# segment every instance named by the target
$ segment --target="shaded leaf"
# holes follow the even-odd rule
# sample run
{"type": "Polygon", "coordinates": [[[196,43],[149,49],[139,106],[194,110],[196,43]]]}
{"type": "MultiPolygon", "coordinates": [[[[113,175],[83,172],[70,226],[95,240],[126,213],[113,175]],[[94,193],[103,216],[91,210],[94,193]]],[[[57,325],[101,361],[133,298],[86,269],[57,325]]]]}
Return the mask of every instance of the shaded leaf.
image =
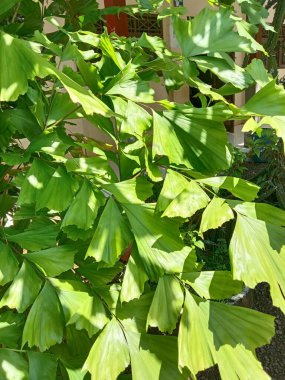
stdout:
{"type": "Polygon", "coordinates": [[[63,317],[60,303],[54,288],[47,282],[46,282],[41,292],[35,301],[29,313],[24,327],[22,345],[24,346],[26,342],[30,348],[31,347],[35,346],[39,348],[41,353],[57,343],[61,343],[63,336],[63,317]]]}
{"type": "Polygon", "coordinates": [[[167,276],[165,275],[159,279],[157,287],[149,312],[147,319],[147,326],[158,327],[160,331],[172,333],[176,327],[179,314],[183,305],[184,297],[183,291],[178,280],[173,276],[167,276]]]}
{"type": "Polygon", "coordinates": [[[6,230],[6,240],[16,243],[25,249],[34,251],[35,250],[44,249],[56,245],[56,239],[59,233],[59,226],[54,224],[46,226],[37,228],[28,229],[23,232],[12,234],[10,230],[6,230]]]}
{"type": "Polygon", "coordinates": [[[103,261],[111,265],[115,263],[122,252],[130,243],[131,239],[131,235],[129,231],[129,228],[124,219],[115,201],[110,197],[102,214],[93,238],[89,247],[86,255],[94,257],[98,261],[103,261]]]}
{"type": "Polygon", "coordinates": [[[131,359],[132,371],[132,376],[133,380],[141,380],[141,374],[143,373],[145,378],[149,380],[187,380],[190,375],[179,372],[177,363],[178,361],[177,337],[151,335],[145,334],[140,334],[130,331],[126,331],[126,334],[129,346],[131,359]]]}
{"type": "Polygon", "coordinates": [[[42,269],[45,275],[53,277],[58,275],[72,268],[74,263],[74,257],[78,250],[69,245],[63,245],[36,252],[27,253],[26,258],[35,264],[41,269],[42,269]]]}
{"type": "Polygon", "coordinates": [[[43,208],[47,208],[51,210],[58,211],[63,211],[67,209],[71,202],[73,197],[74,189],[74,183],[72,178],[66,171],[63,167],[58,167],[53,174],[47,185],[39,195],[36,204],[36,209],[39,210],[43,208]]]}
{"type": "Polygon", "coordinates": [[[37,379],[46,380],[54,380],[56,377],[57,366],[57,362],[55,356],[47,353],[42,353],[30,351],[28,352],[29,366],[29,380],[39,380],[37,379]]]}
{"type": "Polygon", "coordinates": [[[4,285],[9,282],[13,280],[18,270],[19,266],[18,262],[13,252],[9,246],[5,245],[1,242],[0,243],[0,260],[1,264],[0,271],[0,285],[4,285]]]}
{"type": "Polygon", "coordinates": [[[68,226],[72,225],[77,227],[78,229],[87,230],[92,227],[96,217],[98,213],[99,208],[104,205],[105,201],[104,195],[99,191],[95,189],[93,191],[92,185],[88,182],[84,180],[82,187],[76,195],[74,199],[66,213],[61,225],[62,230],[63,229],[68,226]]]}
{"type": "Polygon", "coordinates": [[[16,314],[11,311],[7,311],[0,314],[0,341],[1,345],[4,345],[11,348],[17,348],[22,334],[22,330],[24,323],[25,319],[24,315],[16,314]]]}
{"type": "Polygon", "coordinates": [[[54,169],[43,161],[38,159],[34,159],[31,167],[27,173],[22,185],[20,193],[17,202],[19,205],[32,204],[36,202],[39,196],[48,183],[54,171],[54,169]]]}
{"type": "Polygon", "coordinates": [[[191,250],[189,247],[185,247],[180,237],[177,223],[170,220],[163,219],[154,214],[154,205],[150,204],[123,204],[125,209],[135,237],[140,258],[146,272],[150,279],[156,279],[166,273],[179,273],[182,271],[185,259],[189,255],[191,250]]]}
{"type": "Polygon", "coordinates": [[[40,290],[42,285],[42,281],[29,262],[24,261],[19,272],[17,274],[12,283],[8,289],[5,293],[0,302],[0,307],[7,306],[12,309],[16,308],[18,312],[22,313],[33,303],[37,296],[40,290]]]}
{"type": "Polygon", "coordinates": [[[11,350],[0,348],[0,378],[4,380],[29,380],[28,371],[28,362],[24,359],[22,355],[17,352],[11,350]]]}

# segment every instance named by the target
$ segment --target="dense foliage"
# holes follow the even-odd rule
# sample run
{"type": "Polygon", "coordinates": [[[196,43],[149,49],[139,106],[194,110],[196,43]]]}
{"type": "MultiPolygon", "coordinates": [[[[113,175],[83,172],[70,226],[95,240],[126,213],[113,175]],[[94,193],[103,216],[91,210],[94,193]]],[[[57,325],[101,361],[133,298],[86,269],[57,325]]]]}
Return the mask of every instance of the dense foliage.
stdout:
{"type": "MultiPolygon", "coordinates": [[[[255,349],[269,342],[274,334],[274,317],[232,305],[226,300],[241,292],[244,285],[253,288],[260,282],[269,282],[273,304],[285,312],[285,233],[285,212],[267,204],[255,203],[260,187],[241,179],[223,175],[232,163],[232,152],[224,125],[226,120],[246,120],[245,131],[259,131],[264,123],[271,125],[279,137],[285,137],[285,92],[265,70],[262,61],[254,59],[246,68],[239,67],[229,55],[233,52],[253,53],[264,48],[253,39],[260,23],[265,27],[266,10],[256,0],[238,0],[239,7],[248,17],[248,22],[237,16],[229,1],[221,1],[211,9],[205,9],[190,21],[182,17],[183,8],[161,7],[161,1],[140,0],[137,5],[123,8],[129,14],[158,11],[159,17],[170,17],[182,53],[171,52],[162,39],[144,34],[139,38],[128,38],[96,33],[95,22],[108,13],[91,0],[55,0],[47,7],[44,1],[20,0],[2,0],[0,6],[0,105],[0,177],[0,379],[20,380],[91,379],[98,380],[132,379],[167,380],[194,378],[198,372],[217,364],[224,380],[269,379],[255,355],[255,349]],[[231,270],[204,270],[201,258],[197,259],[195,248],[201,249],[210,230],[219,229],[228,224],[232,232],[228,250],[231,270]],[[191,103],[179,104],[158,98],[152,87],[156,81],[169,91],[179,88],[185,83],[197,91],[201,107],[194,107],[191,103]],[[260,89],[241,109],[228,102],[226,97],[257,85],[260,89]],[[78,132],[77,124],[82,119],[88,121],[94,130],[92,138],[78,132]],[[218,89],[201,79],[206,71],[223,83],[218,89]],[[54,24],[55,33],[43,34],[44,21],[54,24]]],[[[107,12],[118,12],[115,7],[107,12]]]]}

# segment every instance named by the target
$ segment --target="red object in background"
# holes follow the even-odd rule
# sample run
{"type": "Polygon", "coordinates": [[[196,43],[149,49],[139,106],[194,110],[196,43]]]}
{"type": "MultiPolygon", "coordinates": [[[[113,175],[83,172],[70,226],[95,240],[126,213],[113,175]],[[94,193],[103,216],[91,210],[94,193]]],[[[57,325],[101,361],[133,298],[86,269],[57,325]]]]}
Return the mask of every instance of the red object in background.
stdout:
{"type": "MultiPolygon", "coordinates": [[[[128,17],[125,13],[121,13],[118,15],[108,15],[106,16],[107,26],[108,32],[110,33],[114,32],[120,36],[124,36],[128,37],[129,36],[128,25],[128,17]]],[[[126,1],[124,0],[104,0],[105,9],[106,8],[116,6],[126,6],[126,1]]]]}

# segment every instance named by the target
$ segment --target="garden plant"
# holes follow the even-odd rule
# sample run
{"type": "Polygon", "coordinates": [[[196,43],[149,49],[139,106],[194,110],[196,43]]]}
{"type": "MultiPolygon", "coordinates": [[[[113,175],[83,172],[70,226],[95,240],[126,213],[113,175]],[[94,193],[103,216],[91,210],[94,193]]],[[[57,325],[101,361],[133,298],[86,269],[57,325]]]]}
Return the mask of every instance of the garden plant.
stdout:
{"type": "Polygon", "coordinates": [[[259,27],[270,28],[266,23],[267,12],[258,0],[238,0],[235,9],[231,1],[213,2],[192,20],[183,17],[184,9],[160,1],[141,0],[133,7],[99,9],[95,0],[22,0],[0,0],[0,177],[0,380],[86,380],[162,380],[195,379],[198,372],[217,365],[223,380],[269,379],[255,353],[256,348],[269,343],[274,334],[274,317],[250,309],[233,305],[229,300],[247,287],[252,288],[263,281],[269,284],[273,304],[285,312],[285,211],[268,204],[255,202],[260,191],[257,185],[242,179],[225,175],[232,162],[233,150],[229,143],[224,123],[230,119],[245,123],[244,130],[258,132],[263,124],[270,124],[279,138],[285,138],[285,91],[265,69],[262,60],[254,59],[245,67],[238,66],[229,53],[267,54],[254,37],[259,27]],[[127,12],[129,18],[156,11],[159,18],[170,18],[181,52],[170,51],[163,39],[145,34],[137,38],[97,32],[98,21],[108,13],[127,12]],[[230,264],[224,268],[204,269],[200,253],[209,230],[221,230],[226,224],[231,232],[229,243],[223,250],[230,264]],[[180,104],[158,97],[154,89],[158,83],[170,92],[186,84],[198,90],[199,108],[190,103],[180,104]],[[226,96],[240,93],[256,85],[260,88],[241,109],[228,101],[226,96]],[[201,74],[207,71],[224,83],[218,89],[202,81],[201,74]],[[77,125],[83,118],[95,128],[92,137],[79,132],[77,125]],[[54,32],[46,34],[42,31],[48,23],[53,25],[54,32]],[[185,232],[195,224],[195,232],[185,232]],[[246,17],[237,16],[239,8],[246,17]]]}

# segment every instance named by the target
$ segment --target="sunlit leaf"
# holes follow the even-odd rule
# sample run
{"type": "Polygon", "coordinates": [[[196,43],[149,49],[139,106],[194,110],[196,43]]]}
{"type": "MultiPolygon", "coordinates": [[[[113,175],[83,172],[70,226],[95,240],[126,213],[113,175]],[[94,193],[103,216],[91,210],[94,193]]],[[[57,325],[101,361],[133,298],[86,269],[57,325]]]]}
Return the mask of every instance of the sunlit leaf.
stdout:
{"type": "Polygon", "coordinates": [[[205,301],[194,297],[187,291],[179,331],[178,341],[179,347],[179,363],[180,367],[188,367],[194,375],[198,372],[218,364],[221,374],[223,380],[232,379],[245,379],[249,376],[254,377],[258,375],[258,379],[269,379],[268,375],[264,372],[261,365],[256,358],[254,349],[269,342],[274,333],[274,318],[270,316],[245,308],[230,306],[225,304],[205,301]],[[246,369],[240,361],[240,356],[248,358],[246,369]]]}
{"type": "Polygon", "coordinates": [[[233,279],[232,273],[228,271],[203,271],[201,272],[183,273],[182,278],[186,283],[190,285],[199,296],[208,299],[224,299],[229,298],[241,292],[242,290],[242,282],[233,279]]]}
{"type": "Polygon", "coordinates": [[[237,197],[246,201],[253,201],[257,197],[260,187],[255,184],[245,180],[235,177],[217,176],[219,177],[206,178],[198,180],[199,182],[210,186],[214,188],[221,188],[227,190],[237,197]]]}
{"type": "Polygon", "coordinates": [[[200,228],[200,233],[206,232],[210,229],[216,229],[221,226],[225,223],[234,218],[234,213],[224,199],[216,197],[214,197],[203,213],[200,228]]]}
{"type": "Polygon", "coordinates": [[[228,167],[230,162],[230,155],[227,146],[227,136],[223,124],[219,121],[215,120],[215,113],[214,109],[208,108],[204,109],[203,117],[200,109],[192,108],[189,113],[178,111],[167,111],[161,116],[154,112],[153,156],[168,156],[170,164],[183,165],[189,168],[192,168],[201,173],[214,173],[218,170],[228,167]],[[211,140],[211,144],[206,143],[211,140]]]}
{"type": "Polygon", "coordinates": [[[140,297],[143,292],[145,284],[148,278],[145,272],[139,256],[137,252],[137,248],[133,245],[131,255],[129,258],[124,275],[120,297],[121,302],[128,302],[140,297]]]}
{"type": "Polygon", "coordinates": [[[253,52],[249,42],[246,38],[239,36],[239,34],[233,31],[234,23],[230,16],[230,10],[226,8],[218,10],[218,12],[207,9],[202,10],[192,21],[187,21],[177,17],[174,21],[174,28],[175,34],[184,55],[188,57],[203,54],[215,52],[230,52],[234,51],[249,52],[253,52]]]}
{"type": "Polygon", "coordinates": [[[96,340],[89,354],[84,366],[91,374],[91,379],[94,380],[106,380],[104,379],[116,380],[119,374],[129,365],[130,361],[128,346],[125,336],[119,323],[114,317],[107,325],[96,340]]]}
{"type": "Polygon", "coordinates": [[[269,282],[272,299],[274,305],[281,308],[281,310],[285,310],[285,301],[284,297],[285,291],[285,278],[283,269],[285,262],[285,239],[284,228],[276,225],[239,214],[237,215],[237,221],[230,245],[230,253],[234,280],[235,279],[243,281],[248,287],[253,288],[260,282],[269,282]]]}

